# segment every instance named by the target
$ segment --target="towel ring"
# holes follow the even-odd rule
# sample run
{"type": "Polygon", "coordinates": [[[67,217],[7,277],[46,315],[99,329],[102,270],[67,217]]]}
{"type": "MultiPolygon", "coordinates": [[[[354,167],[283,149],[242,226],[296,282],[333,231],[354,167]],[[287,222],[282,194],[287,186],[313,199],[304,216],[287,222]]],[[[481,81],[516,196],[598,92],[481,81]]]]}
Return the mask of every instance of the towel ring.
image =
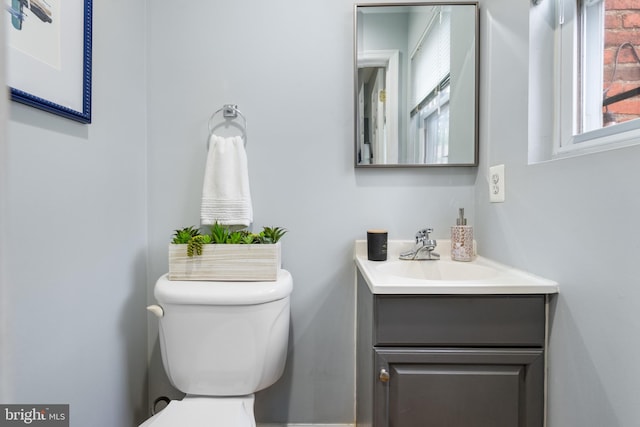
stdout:
{"type": "MultiPolygon", "coordinates": [[[[237,107],[237,105],[231,104],[224,104],[223,107],[214,112],[211,116],[208,122],[209,136],[210,137],[212,133],[216,126],[212,126],[212,121],[218,113],[222,112],[224,118],[229,120],[236,119],[239,115],[244,121],[244,144],[246,147],[247,141],[247,119],[240,111],[237,107]]],[[[209,144],[209,139],[207,141],[207,149],[209,144]]]]}

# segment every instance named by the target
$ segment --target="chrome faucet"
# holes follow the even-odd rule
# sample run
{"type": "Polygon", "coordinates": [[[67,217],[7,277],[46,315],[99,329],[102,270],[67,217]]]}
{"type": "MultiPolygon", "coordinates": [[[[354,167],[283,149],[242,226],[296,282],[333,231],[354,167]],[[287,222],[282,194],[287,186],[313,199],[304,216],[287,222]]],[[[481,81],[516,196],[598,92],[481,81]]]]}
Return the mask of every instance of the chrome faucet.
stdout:
{"type": "Polygon", "coordinates": [[[430,239],[429,234],[433,232],[433,228],[426,228],[417,232],[415,237],[416,243],[415,247],[411,250],[400,253],[399,259],[404,260],[436,260],[440,259],[440,255],[434,252],[433,252],[437,245],[436,239],[430,239]],[[421,254],[426,254],[426,256],[421,256],[421,254]]]}

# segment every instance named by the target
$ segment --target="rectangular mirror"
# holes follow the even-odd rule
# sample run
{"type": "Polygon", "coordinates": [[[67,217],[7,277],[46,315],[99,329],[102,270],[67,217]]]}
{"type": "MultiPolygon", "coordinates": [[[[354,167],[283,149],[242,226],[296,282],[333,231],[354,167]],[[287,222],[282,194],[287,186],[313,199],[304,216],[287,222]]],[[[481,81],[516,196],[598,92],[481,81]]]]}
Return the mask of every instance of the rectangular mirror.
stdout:
{"type": "Polygon", "coordinates": [[[355,41],[355,167],[365,167],[477,166],[478,162],[478,117],[479,15],[477,2],[457,3],[437,3],[377,4],[356,4],[354,13],[355,41]]]}

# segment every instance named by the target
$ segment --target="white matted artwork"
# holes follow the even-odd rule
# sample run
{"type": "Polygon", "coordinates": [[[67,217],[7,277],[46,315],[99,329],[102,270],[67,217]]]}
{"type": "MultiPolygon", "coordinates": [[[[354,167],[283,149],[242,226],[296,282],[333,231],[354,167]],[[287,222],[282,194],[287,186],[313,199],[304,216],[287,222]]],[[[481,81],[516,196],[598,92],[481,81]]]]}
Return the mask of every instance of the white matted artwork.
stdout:
{"type": "Polygon", "coordinates": [[[7,57],[8,61],[7,78],[13,100],[84,123],[91,123],[91,34],[92,0],[4,0],[6,13],[7,47],[7,57]]]}

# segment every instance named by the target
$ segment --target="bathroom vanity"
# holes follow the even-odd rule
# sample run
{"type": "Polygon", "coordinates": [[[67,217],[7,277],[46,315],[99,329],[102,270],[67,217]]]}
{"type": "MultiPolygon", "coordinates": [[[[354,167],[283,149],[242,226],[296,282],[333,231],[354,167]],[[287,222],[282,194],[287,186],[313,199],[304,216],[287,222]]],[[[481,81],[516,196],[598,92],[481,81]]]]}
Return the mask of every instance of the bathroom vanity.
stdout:
{"type": "Polygon", "coordinates": [[[439,242],[440,261],[406,261],[398,266],[397,253],[411,242],[389,242],[389,261],[377,262],[367,261],[366,242],[357,241],[356,245],[357,285],[357,403],[356,413],[358,426],[442,426],[543,427],[545,417],[545,360],[549,295],[558,292],[558,284],[478,257],[473,263],[452,263],[448,257],[448,242],[439,242]],[[411,263],[435,263],[421,266],[425,274],[421,278],[411,263]],[[449,271],[459,265],[460,271],[449,271]]]}

